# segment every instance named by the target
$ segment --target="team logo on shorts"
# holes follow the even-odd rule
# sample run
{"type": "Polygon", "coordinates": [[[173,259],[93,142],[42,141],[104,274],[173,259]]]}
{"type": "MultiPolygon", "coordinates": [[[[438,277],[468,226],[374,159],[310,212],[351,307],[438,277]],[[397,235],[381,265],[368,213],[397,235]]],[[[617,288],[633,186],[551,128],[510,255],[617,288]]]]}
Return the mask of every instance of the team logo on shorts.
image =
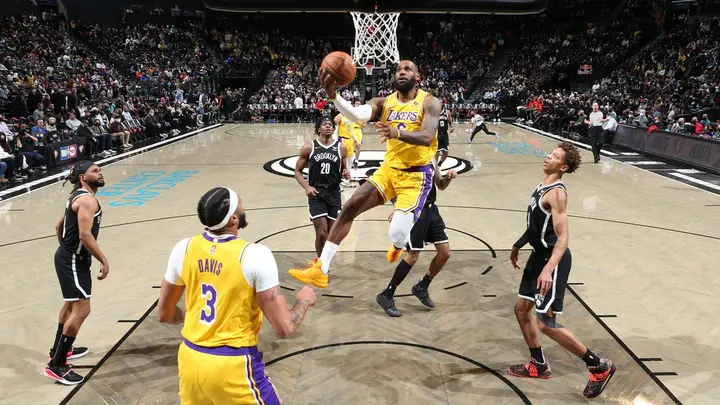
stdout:
{"type": "MultiPolygon", "coordinates": [[[[385,151],[371,150],[360,152],[357,170],[351,170],[351,178],[354,180],[363,180],[371,176],[380,166],[384,158],[385,151]]],[[[295,155],[272,160],[264,165],[264,169],[269,172],[278,175],[286,177],[294,177],[294,169],[299,156],[295,155]]],[[[441,168],[441,172],[446,172],[452,169],[461,174],[469,171],[473,168],[471,162],[458,157],[448,156],[441,168]]],[[[305,168],[302,173],[307,177],[307,168],[305,168]]]]}
{"type": "Polygon", "coordinates": [[[535,297],[536,306],[539,307],[541,307],[544,301],[544,299],[545,297],[539,294],[536,294],[535,297]]]}

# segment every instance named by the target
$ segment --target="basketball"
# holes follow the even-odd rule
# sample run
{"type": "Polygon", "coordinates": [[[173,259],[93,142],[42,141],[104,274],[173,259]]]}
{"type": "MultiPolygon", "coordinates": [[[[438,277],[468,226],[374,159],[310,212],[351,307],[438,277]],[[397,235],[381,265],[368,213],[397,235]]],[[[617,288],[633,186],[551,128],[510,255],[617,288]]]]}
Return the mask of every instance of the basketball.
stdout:
{"type": "Polygon", "coordinates": [[[329,73],[334,79],[338,86],[345,86],[351,83],[355,79],[356,73],[356,66],[350,55],[344,52],[336,51],[325,56],[322,62],[321,67],[329,73]]]}

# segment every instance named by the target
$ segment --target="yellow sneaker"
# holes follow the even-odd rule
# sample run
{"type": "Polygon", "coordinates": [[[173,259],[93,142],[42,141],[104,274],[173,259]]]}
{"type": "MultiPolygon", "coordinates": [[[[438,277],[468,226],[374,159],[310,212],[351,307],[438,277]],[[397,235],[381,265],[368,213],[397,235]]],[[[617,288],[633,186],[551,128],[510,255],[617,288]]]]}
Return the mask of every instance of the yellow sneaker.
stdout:
{"type": "Polygon", "coordinates": [[[391,245],[387,252],[387,258],[388,262],[394,262],[398,260],[402,255],[404,251],[404,249],[398,249],[393,245],[391,245]]]}
{"type": "Polygon", "coordinates": [[[315,260],[309,262],[310,266],[306,268],[298,269],[290,269],[289,274],[300,282],[311,284],[319,288],[327,288],[329,276],[322,272],[322,264],[320,259],[316,258],[315,260]]]}

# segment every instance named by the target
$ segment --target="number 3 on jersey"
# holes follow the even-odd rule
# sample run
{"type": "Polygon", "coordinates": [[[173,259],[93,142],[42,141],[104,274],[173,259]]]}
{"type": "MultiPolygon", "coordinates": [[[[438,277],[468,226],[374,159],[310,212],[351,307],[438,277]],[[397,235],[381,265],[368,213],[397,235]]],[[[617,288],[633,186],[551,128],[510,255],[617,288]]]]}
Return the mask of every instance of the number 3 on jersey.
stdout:
{"type": "Polygon", "coordinates": [[[321,162],[321,167],[320,174],[325,175],[330,173],[330,167],[331,169],[330,163],[324,162],[322,164],[321,162]]]}
{"type": "Polygon", "coordinates": [[[216,317],[216,313],[217,293],[216,289],[210,284],[206,284],[202,283],[201,286],[201,295],[206,301],[206,307],[201,311],[200,318],[200,323],[207,325],[211,325],[215,321],[216,317]]]}

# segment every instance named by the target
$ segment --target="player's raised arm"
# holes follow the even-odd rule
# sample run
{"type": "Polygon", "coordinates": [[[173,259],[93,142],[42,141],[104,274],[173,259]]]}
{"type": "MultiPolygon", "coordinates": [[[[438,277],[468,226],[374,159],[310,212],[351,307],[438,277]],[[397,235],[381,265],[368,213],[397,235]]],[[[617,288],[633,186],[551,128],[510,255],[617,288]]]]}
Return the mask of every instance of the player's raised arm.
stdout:
{"type": "Polygon", "coordinates": [[[357,107],[353,106],[351,102],[346,100],[335,91],[336,84],[332,76],[327,72],[321,68],[319,73],[320,83],[325,90],[329,98],[334,104],[341,114],[351,121],[367,121],[379,119],[385,99],[386,98],[373,98],[366,104],[361,105],[357,107]]]}
{"type": "Polygon", "coordinates": [[[277,266],[273,255],[268,247],[261,245],[254,245],[248,248],[243,261],[243,273],[254,281],[257,302],[278,337],[287,338],[297,329],[302,322],[308,309],[316,302],[315,292],[310,288],[306,286],[297,293],[297,300],[292,309],[288,309],[285,297],[280,291],[277,266]]]}

